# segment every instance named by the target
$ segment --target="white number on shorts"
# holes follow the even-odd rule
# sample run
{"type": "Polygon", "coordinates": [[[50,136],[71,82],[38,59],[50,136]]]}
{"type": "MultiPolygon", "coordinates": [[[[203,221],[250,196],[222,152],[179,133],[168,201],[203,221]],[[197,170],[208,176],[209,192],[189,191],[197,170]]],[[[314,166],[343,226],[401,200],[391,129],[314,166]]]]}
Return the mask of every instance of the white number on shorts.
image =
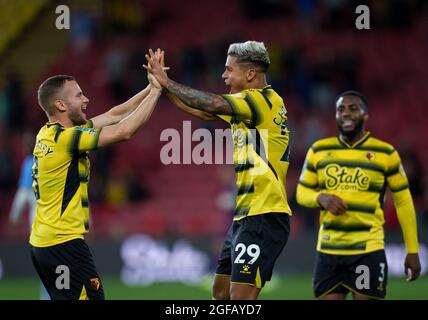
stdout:
{"type": "Polygon", "coordinates": [[[242,264],[245,263],[245,259],[241,259],[245,252],[252,258],[248,263],[249,264],[253,264],[258,258],[260,254],[260,249],[258,245],[254,244],[249,245],[247,249],[244,243],[238,243],[235,248],[235,251],[240,251],[235,260],[234,263],[242,264]]]}
{"type": "Polygon", "coordinates": [[[380,281],[378,282],[382,282],[384,281],[385,273],[385,263],[379,263],[381,270],[381,274],[378,279],[380,281]]]}

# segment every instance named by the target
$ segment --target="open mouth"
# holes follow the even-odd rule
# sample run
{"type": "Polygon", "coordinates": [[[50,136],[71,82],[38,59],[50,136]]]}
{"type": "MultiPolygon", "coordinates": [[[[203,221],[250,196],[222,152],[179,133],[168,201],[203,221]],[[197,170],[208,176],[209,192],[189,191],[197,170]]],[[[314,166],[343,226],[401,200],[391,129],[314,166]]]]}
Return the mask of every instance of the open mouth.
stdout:
{"type": "Polygon", "coordinates": [[[345,129],[350,129],[354,127],[354,121],[350,120],[343,120],[342,123],[342,128],[345,129]]]}

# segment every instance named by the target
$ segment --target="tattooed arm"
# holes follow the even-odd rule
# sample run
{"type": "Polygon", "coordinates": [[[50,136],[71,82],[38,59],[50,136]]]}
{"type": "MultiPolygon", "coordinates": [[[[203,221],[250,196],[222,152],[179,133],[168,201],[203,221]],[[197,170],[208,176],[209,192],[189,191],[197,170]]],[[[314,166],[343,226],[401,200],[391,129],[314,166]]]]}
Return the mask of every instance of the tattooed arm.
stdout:
{"type": "Polygon", "coordinates": [[[197,90],[178,83],[168,78],[159,61],[156,57],[154,52],[150,48],[148,56],[146,53],[146,58],[148,62],[148,66],[145,66],[154,76],[165,90],[179,99],[188,107],[212,114],[227,115],[232,115],[232,109],[226,100],[222,96],[197,90]]]}
{"type": "Polygon", "coordinates": [[[216,116],[207,112],[192,108],[188,106],[182,101],[178,98],[169,92],[165,90],[166,95],[167,95],[171,102],[177,106],[177,107],[185,112],[197,117],[203,120],[210,121],[215,121],[221,119],[216,116]]]}
{"type": "Polygon", "coordinates": [[[211,114],[230,115],[232,114],[232,110],[230,106],[226,100],[222,96],[198,90],[189,87],[178,83],[168,78],[165,88],[168,92],[176,97],[182,101],[186,106],[206,112],[211,114]]]}

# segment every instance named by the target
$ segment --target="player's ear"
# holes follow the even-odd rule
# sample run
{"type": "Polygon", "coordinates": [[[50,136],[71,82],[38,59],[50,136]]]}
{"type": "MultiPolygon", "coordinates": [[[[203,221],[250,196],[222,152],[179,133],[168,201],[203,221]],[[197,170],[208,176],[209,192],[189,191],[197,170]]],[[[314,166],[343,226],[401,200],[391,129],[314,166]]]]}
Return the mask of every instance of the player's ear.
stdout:
{"type": "Polygon", "coordinates": [[[366,122],[367,122],[369,117],[368,113],[366,112],[368,111],[366,111],[363,117],[365,123],[366,122]]]}
{"type": "Polygon", "coordinates": [[[253,68],[249,68],[246,73],[247,82],[250,82],[254,80],[256,76],[256,70],[253,68]]]}
{"type": "Polygon", "coordinates": [[[54,104],[55,104],[55,107],[57,111],[62,112],[66,111],[67,108],[66,107],[64,103],[65,102],[59,99],[57,100],[56,100],[54,104]]]}

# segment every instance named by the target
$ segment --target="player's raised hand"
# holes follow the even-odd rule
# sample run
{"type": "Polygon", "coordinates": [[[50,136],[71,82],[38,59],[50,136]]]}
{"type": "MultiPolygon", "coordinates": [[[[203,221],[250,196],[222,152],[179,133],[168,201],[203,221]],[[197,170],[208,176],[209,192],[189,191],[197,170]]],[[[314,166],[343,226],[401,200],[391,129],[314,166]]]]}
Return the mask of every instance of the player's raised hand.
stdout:
{"type": "Polygon", "coordinates": [[[335,195],[322,193],[317,197],[317,201],[322,208],[330,212],[335,215],[342,215],[346,213],[347,208],[347,204],[339,197],[335,195]]]}
{"type": "Polygon", "coordinates": [[[153,75],[152,73],[148,72],[147,75],[148,80],[152,87],[160,90],[162,89],[162,87],[157,80],[153,75]]]}
{"type": "Polygon", "coordinates": [[[405,273],[407,277],[406,280],[409,281],[413,281],[417,279],[420,275],[421,271],[421,266],[419,258],[419,255],[416,253],[409,254],[406,255],[406,256],[404,264],[405,273]]]}
{"type": "Polygon", "coordinates": [[[164,51],[160,49],[157,49],[157,52],[159,56],[159,61],[161,66],[165,71],[170,69],[169,67],[165,67],[165,60],[164,51]]]}
{"type": "Polygon", "coordinates": [[[148,64],[143,66],[156,78],[156,79],[162,87],[167,87],[168,77],[166,73],[161,64],[161,59],[163,60],[162,56],[163,56],[162,52],[159,48],[156,53],[151,49],[149,49],[149,54],[146,54],[145,56],[147,60],[148,64]]]}

